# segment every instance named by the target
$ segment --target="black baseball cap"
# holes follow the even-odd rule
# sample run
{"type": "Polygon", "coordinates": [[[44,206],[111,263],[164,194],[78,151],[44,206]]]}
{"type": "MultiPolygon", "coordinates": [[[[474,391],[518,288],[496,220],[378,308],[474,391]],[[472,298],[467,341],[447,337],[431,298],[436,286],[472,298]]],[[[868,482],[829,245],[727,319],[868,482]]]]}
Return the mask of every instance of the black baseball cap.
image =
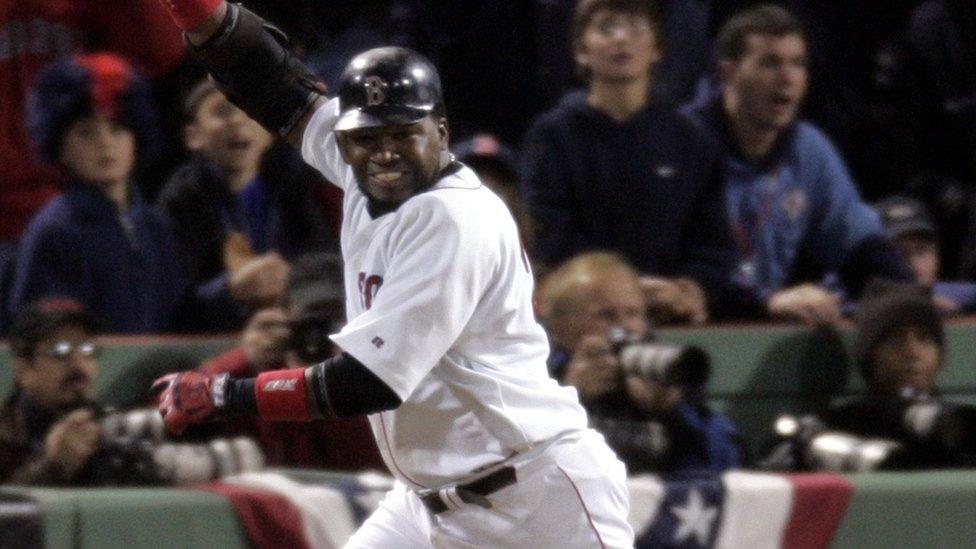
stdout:
{"type": "Polygon", "coordinates": [[[483,166],[493,166],[511,178],[515,179],[517,172],[517,166],[516,155],[512,150],[493,135],[485,133],[480,133],[461,141],[452,148],[459,161],[469,165],[476,170],[483,166]]]}
{"type": "Polygon", "coordinates": [[[9,341],[11,350],[14,356],[25,358],[32,356],[37,343],[47,337],[56,330],[66,325],[79,326],[92,333],[98,332],[98,327],[93,317],[85,311],[84,306],[79,302],[71,298],[51,297],[31,303],[17,315],[9,333],[9,341]]]}
{"type": "Polygon", "coordinates": [[[933,240],[937,240],[938,235],[928,210],[924,204],[917,200],[902,196],[894,196],[879,203],[875,206],[881,218],[886,236],[892,240],[911,235],[918,236],[933,240]]]}
{"type": "Polygon", "coordinates": [[[343,267],[341,258],[337,253],[327,252],[313,252],[297,257],[293,263],[286,281],[285,300],[285,305],[300,311],[305,311],[331,304],[344,305],[343,267]]]}

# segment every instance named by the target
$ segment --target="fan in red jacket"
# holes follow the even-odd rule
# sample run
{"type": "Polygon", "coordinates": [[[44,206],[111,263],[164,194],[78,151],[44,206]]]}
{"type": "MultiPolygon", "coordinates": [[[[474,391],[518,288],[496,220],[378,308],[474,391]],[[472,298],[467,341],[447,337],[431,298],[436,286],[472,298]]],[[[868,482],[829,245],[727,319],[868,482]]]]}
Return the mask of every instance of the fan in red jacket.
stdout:
{"type": "MultiPolygon", "coordinates": [[[[365,416],[303,422],[277,422],[262,419],[256,416],[236,416],[220,427],[222,436],[247,435],[258,441],[270,465],[280,466],[307,467],[349,471],[369,469],[385,470],[365,416]]],[[[198,371],[211,376],[225,372],[234,377],[253,377],[266,370],[298,367],[302,366],[288,349],[292,340],[291,326],[284,310],[277,307],[260,310],[252,316],[243,333],[241,346],[230,350],[199,367],[198,371]]]]}

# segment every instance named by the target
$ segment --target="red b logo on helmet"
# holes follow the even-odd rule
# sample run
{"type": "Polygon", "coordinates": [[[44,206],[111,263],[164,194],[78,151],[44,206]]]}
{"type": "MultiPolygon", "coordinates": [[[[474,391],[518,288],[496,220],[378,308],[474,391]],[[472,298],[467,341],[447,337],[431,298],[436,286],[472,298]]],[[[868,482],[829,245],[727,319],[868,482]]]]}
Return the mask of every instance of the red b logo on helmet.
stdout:
{"type": "Polygon", "coordinates": [[[367,105],[370,106],[381,105],[385,100],[385,94],[383,90],[385,83],[380,77],[374,75],[366,78],[364,82],[367,96],[367,105]]]}

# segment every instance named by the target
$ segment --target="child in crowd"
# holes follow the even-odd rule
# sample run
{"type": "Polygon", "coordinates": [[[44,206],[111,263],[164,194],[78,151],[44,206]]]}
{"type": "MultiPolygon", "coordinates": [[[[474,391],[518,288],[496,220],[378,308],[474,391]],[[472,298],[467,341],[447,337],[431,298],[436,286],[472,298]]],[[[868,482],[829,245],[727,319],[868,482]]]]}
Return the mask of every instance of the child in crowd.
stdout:
{"type": "Polygon", "coordinates": [[[876,206],[884,226],[886,236],[893,242],[917,276],[918,282],[932,288],[935,304],[943,314],[966,313],[976,310],[976,284],[964,281],[952,282],[941,280],[939,276],[942,264],[937,230],[925,205],[916,200],[901,196],[893,196],[881,202],[876,206]]]}
{"type": "Polygon", "coordinates": [[[173,236],[165,221],[144,202],[132,178],[141,160],[152,156],[156,139],[155,118],[146,81],[124,60],[107,52],[60,60],[40,73],[30,96],[28,127],[44,160],[64,171],[69,181],[63,194],[49,202],[31,221],[21,240],[8,305],[12,313],[19,310],[27,303],[52,295],[74,297],[101,322],[106,332],[145,333],[179,329],[186,326],[179,316],[192,310],[187,282],[179,265],[173,236]]]}

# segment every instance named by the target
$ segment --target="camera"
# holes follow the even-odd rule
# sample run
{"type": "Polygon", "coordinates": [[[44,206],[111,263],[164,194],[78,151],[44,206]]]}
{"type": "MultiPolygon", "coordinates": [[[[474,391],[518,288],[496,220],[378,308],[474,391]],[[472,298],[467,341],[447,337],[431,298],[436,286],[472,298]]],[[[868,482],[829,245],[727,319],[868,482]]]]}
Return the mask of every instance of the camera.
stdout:
{"type": "Polygon", "coordinates": [[[99,486],[150,485],[167,485],[215,480],[225,476],[258,470],[264,467],[264,456],[257,444],[251,438],[215,439],[207,443],[174,443],[164,441],[164,426],[162,418],[155,410],[144,409],[125,412],[108,412],[101,417],[102,435],[101,448],[92,458],[82,476],[82,483],[99,486]]]}
{"type": "Polygon", "coordinates": [[[291,322],[292,337],[290,346],[305,364],[313,364],[324,361],[332,356],[334,345],[329,336],[341,329],[342,319],[337,317],[337,313],[329,308],[317,308],[303,312],[301,316],[291,322]]]}
{"type": "Polygon", "coordinates": [[[973,434],[971,426],[959,412],[958,407],[927,394],[919,393],[907,387],[899,393],[900,401],[896,414],[905,430],[915,441],[933,443],[944,449],[951,450],[962,447],[973,434]]]}
{"type": "Polygon", "coordinates": [[[612,328],[607,337],[614,351],[619,358],[624,373],[668,385],[701,388],[707,383],[710,373],[710,356],[699,347],[667,344],[639,338],[622,328],[612,328]]]}
{"type": "Polygon", "coordinates": [[[904,448],[898,441],[880,438],[863,438],[842,432],[829,430],[817,417],[810,415],[799,417],[783,414],[774,422],[774,432],[780,441],[766,459],[760,462],[760,468],[775,470],[807,470],[841,472],[863,472],[888,468],[896,463],[904,448]]]}

